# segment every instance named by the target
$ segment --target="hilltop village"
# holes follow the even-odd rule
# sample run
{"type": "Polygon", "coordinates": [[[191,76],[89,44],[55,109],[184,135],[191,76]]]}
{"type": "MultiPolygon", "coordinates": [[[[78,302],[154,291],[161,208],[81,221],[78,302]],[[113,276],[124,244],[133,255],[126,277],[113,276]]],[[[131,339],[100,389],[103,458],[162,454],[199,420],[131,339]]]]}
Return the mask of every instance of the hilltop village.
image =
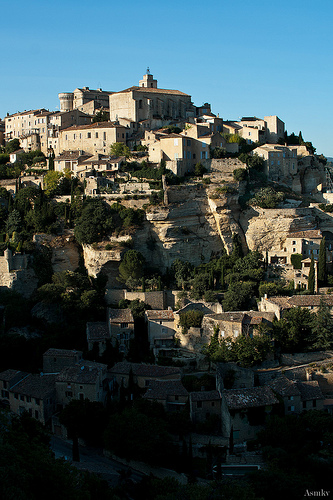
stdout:
{"type": "Polygon", "coordinates": [[[291,497],[289,478],[308,476],[314,489],[325,487],[324,475],[316,475],[317,462],[329,478],[333,460],[329,436],[332,432],[333,386],[333,267],[333,201],[332,166],[301,133],[288,134],[285,123],[277,116],[249,117],[228,121],[213,112],[210,104],[194,105],[190,95],[178,90],[161,89],[148,68],[139,84],[120,91],[93,90],[87,87],[59,93],[60,111],[38,109],[8,114],[0,123],[0,312],[2,320],[0,339],[0,402],[3,410],[32,417],[62,438],[100,446],[117,460],[126,459],[134,470],[146,464],[172,469],[178,478],[218,480],[231,467],[241,466],[263,470],[243,483],[244,498],[276,498],[265,484],[269,476],[279,482],[276,499],[284,496],[288,484],[289,498],[297,498],[304,487],[297,483],[291,497]],[[294,457],[288,437],[296,424],[299,431],[294,443],[302,461],[284,460],[285,454],[294,457]],[[312,443],[311,453],[303,450],[304,442],[312,443]]]}

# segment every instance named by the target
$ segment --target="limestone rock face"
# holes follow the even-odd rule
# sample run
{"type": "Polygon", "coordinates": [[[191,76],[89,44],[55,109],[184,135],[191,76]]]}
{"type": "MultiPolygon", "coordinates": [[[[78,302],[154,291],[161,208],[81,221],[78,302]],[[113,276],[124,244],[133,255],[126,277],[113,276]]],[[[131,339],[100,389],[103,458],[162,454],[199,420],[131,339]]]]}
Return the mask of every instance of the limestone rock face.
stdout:
{"type": "Polygon", "coordinates": [[[257,208],[250,208],[240,214],[239,222],[244,232],[247,244],[249,250],[256,250],[263,252],[270,250],[279,250],[286,238],[287,234],[291,231],[298,231],[312,229],[316,227],[316,219],[311,209],[264,209],[256,207],[257,208]]]}
{"type": "Polygon", "coordinates": [[[209,261],[212,255],[219,255],[223,249],[223,244],[219,235],[214,217],[209,206],[205,190],[198,190],[193,193],[189,192],[179,194],[183,201],[172,202],[166,206],[153,208],[151,212],[147,213],[147,219],[143,228],[134,234],[134,248],[140,251],[150,265],[165,271],[172,263],[177,258],[188,261],[195,265],[209,261]]]}

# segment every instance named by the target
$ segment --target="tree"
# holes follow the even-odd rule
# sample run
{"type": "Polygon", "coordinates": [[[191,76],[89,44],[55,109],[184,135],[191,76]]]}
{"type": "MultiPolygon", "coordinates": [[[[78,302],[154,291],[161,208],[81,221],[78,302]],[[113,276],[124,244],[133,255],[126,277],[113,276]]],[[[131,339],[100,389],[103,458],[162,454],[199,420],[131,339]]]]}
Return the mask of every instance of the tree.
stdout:
{"type": "Polygon", "coordinates": [[[321,285],[325,283],[326,281],[326,247],[325,236],[321,241],[319,250],[318,269],[318,280],[321,285]]]}
{"type": "Polygon", "coordinates": [[[13,153],[11,152],[17,151],[20,147],[20,143],[19,139],[12,139],[6,144],[5,151],[8,154],[13,153]]]}
{"type": "Polygon", "coordinates": [[[233,171],[233,176],[236,181],[240,182],[246,180],[247,174],[247,172],[245,168],[238,168],[233,171]]]}
{"type": "Polygon", "coordinates": [[[314,259],[313,253],[311,250],[311,260],[309,273],[308,280],[308,289],[311,294],[315,293],[314,292],[315,286],[315,278],[314,259]]]}
{"type": "Polygon", "coordinates": [[[58,187],[60,180],[63,176],[63,174],[59,172],[52,170],[50,170],[44,177],[43,182],[44,180],[44,187],[46,195],[50,197],[54,196],[58,187]]]}
{"type": "Polygon", "coordinates": [[[21,230],[22,222],[21,216],[18,210],[14,209],[9,215],[7,220],[6,223],[6,231],[10,237],[14,232],[21,230]]]}
{"type": "Polygon", "coordinates": [[[306,348],[312,347],[313,339],[312,331],[313,317],[312,313],[307,308],[296,307],[286,311],[282,319],[273,323],[273,337],[284,351],[291,352],[295,352],[302,351],[306,348]]]}
{"type": "Polygon", "coordinates": [[[194,171],[194,175],[198,177],[202,177],[205,172],[206,174],[207,170],[201,163],[197,163],[195,166],[194,171]]]}
{"type": "Polygon", "coordinates": [[[110,152],[112,156],[119,157],[124,156],[126,159],[131,157],[132,156],[130,151],[128,147],[123,143],[119,142],[115,142],[117,143],[113,143],[110,148],[110,152]]]}
{"type": "Polygon", "coordinates": [[[111,208],[103,200],[95,199],[90,199],[86,201],[81,213],[75,224],[74,233],[76,240],[81,244],[90,244],[102,240],[109,233],[110,233],[113,227],[113,223],[111,215],[111,208]]]}
{"type": "Polygon", "coordinates": [[[129,278],[138,279],[142,278],[145,262],[143,255],[139,252],[131,249],[126,252],[120,265],[119,266],[119,281],[125,283],[129,278]]]}
{"type": "Polygon", "coordinates": [[[97,112],[95,116],[94,116],[92,121],[93,123],[100,122],[107,122],[109,119],[109,112],[106,111],[102,109],[101,110],[97,112]]]}
{"type": "Polygon", "coordinates": [[[222,302],[224,312],[225,311],[233,311],[246,310],[250,309],[255,295],[256,284],[252,282],[236,282],[230,284],[227,291],[224,295],[224,299],[222,302]]]}
{"type": "Polygon", "coordinates": [[[314,316],[312,324],[312,331],[315,338],[313,345],[314,348],[319,349],[327,350],[332,348],[333,344],[333,319],[331,315],[330,308],[326,302],[324,297],[321,297],[320,302],[319,308],[317,312],[314,316]]]}

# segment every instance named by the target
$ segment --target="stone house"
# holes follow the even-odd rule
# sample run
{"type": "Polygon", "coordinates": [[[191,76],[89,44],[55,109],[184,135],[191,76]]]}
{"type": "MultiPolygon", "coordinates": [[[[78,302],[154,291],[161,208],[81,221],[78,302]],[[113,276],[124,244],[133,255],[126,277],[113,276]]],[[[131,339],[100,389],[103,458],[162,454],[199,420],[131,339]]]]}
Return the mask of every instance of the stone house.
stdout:
{"type": "Polygon", "coordinates": [[[228,437],[233,439],[234,444],[239,444],[245,441],[255,439],[257,432],[263,428],[267,416],[272,413],[273,409],[279,405],[279,401],[269,387],[255,387],[246,389],[231,389],[222,391],[222,433],[224,437],[228,437]]]}
{"type": "Polygon", "coordinates": [[[321,300],[324,300],[329,307],[332,313],[333,303],[333,297],[329,295],[294,295],[290,297],[262,297],[260,302],[258,304],[258,309],[263,312],[266,311],[274,312],[277,319],[281,319],[285,311],[293,307],[298,307],[307,308],[314,312],[317,312],[319,308],[321,300]]]}
{"type": "Polygon", "coordinates": [[[221,397],[220,392],[216,390],[208,391],[204,391],[191,392],[189,396],[190,412],[190,418],[194,423],[203,422],[211,416],[215,415],[221,419],[221,397]]]}
{"type": "Polygon", "coordinates": [[[285,180],[287,177],[296,175],[298,171],[297,149],[292,146],[289,147],[275,144],[264,144],[254,149],[252,153],[262,157],[264,161],[265,172],[270,180],[277,181],[285,180]]]}
{"type": "Polygon", "coordinates": [[[118,343],[120,352],[127,353],[129,348],[130,340],[134,338],[134,319],[132,313],[130,309],[116,309],[108,308],[108,327],[111,340],[114,346],[118,343]]]}
{"type": "Polygon", "coordinates": [[[106,322],[87,322],[86,327],[86,334],[88,346],[88,350],[92,350],[95,344],[97,343],[99,356],[100,356],[105,352],[108,341],[111,341],[110,331],[106,322]]]}
{"type": "Polygon", "coordinates": [[[311,409],[323,409],[324,405],[324,397],[317,381],[311,381],[291,380],[284,376],[281,376],[271,381],[267,384],[273,391],[275,393],[283,399],[285,414],[301,413],[303,411],[311,409]]]}
{"type": "Polygon", "coordinates": [[[90,361],[81,360],[81,362],[63,369],[56,377],[56,389],[58,409],[61,409],[69,403],[73,399],[95,401],[105,404],[108,390],[107,373],[107,365],[90,361]]]}
{"type": "Polygon", "coordinates": [[[77,109],[69,111],[63,111],[57,112],[50,114],[48,118],[47,131],[47,153],[53,153],[57,155],[60,153],[59,131],[76,125],[87,125],[91,123],[92,117],[88,114],[77,109]]]}
{"type": "Polygon", "coordinates": [[[128,383],[130,372],[132,372],[134,382],[141,388],[145,388],[149,386],[152,381],[158,380],[163,381],[176,380],[181,381],[181,369],[177,367],[170,367],[166,366],[152,365],[141,363],[119,362],[114,365],[113,367],[108,370],[108,377],[112,382],[116,382],[119,388],[122,384],[125,388],[128,387],[128,383]]]}
{"type": "Polygon", "coordinates": [[[13,163],[11,164],[18,162],[22,156],[25,152],[23,148],[21,148],[17,150],[11,153],[10,153],[9,157],[10,159],[10,163],[13,163]]]}
{"type": "Polygon", "coordinates": [[[174,322],[174,315],[171,309],[165,310],[147,310],[145,313],[145,318],[148,328],[148,340],[150,347],[153,351],[154,355],[157,356],[161,351],[165,352],[166,350],[174,348],[174,337],[175,333],[174,322]]]}
{"type": "Polygon", "coordinates": [[[113,143],[120,142],[126,144],[126,128],[114,122],[98,122],[87,125],[73,126],[63,130],[59,131],[59,151],[77,150],[82,151],[86,154],[94,155],[99,153],[101,154],[105,154],[109,153],[110,147],[113,143]]]}
{"type": "Polygon", "coordinates": [[[226,338],[233,339],[233,340],[242,335],[252,337],[257,334],[255,327],[261,324],[271,324],[275,318],[274,313],[270,312],[249,311],[241,312],[235,311],[237,312],[229,312],[218,314],[213,314],[205,316],[202,324],[203,336],[209,340],[214,331],[214,326],[218,326],[219,330],[219,335],[221,339],[226,338]]]}
{"type": "Polygon", "coordinates": [[[168,412],[180,411],[184,409],[187,402],[188,402],[189,394],[182,384],[180,380],[160,381],[162,380],[152,380],[149,384],[146,392],[142,398],[161,403],[168,412]]]}
{"type": "Polygon", "coordinates": [[[56,400],[55,379],[55,375],[36,375],[9,369],[0,374],[1,399],[3,403],[7,405],[12,412],[19,415],[26,411],[32,417],[44,424],[50,420],[56,409],[56,400]]]}
{"type": "MultiPolygon", "coordinates": [[[[293,254],[301,254],[304,259],[309,257],[313,254],[315,260],[318,260],[320,244],[322,240],[323,236],[320,230],[316,229],[317,230],[309,230],[293,232],[289,233],[281,247],[280,251],[275,250],[268,252],[269,263],[274,264],[292,264],[291,258],[293,254]]],[[[330,243],[328,241],[326,250],[328,262],[332,261],[332,249],[329,248],[330,243]]]]}
{"type": "Polygon", "coordinates": [[[73,366],[82,361],[82,351],[62,349],[49,348],[43,355],[43,373],[49,373],[54,374],[58,373],[63,369],[68,367],[73,366]]]}

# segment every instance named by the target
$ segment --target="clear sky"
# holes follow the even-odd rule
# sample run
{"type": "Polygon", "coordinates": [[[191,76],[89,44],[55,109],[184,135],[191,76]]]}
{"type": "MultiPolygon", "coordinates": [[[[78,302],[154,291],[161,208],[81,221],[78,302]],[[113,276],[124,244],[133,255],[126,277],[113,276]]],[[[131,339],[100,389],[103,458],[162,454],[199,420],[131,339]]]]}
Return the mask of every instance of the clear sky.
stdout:
{"type": "Polygon", "coordinates": [[[147,0],[136,1],[90,0],[37,0],[12,2],[0,0],[2,62],[0,72],[0,117],[20,111],[44,107],[51,110],[57,110],[59,92],[69,92],[82,85],[115,92],[138,84],[148,65],[160,88],[178,89],[191,95],[194,105],[211,102],[213,112],[226,119],[237,119],[242,116],[256,116],[277,115],[285,122],[288,133],[302,131],[304,140],[312,141],[318,152],[333,157],[332,83],[333,0],[281,0],[274,2],[267,0],[212,0],[208,1],[170,0],[163,2],[147,0]]]}

